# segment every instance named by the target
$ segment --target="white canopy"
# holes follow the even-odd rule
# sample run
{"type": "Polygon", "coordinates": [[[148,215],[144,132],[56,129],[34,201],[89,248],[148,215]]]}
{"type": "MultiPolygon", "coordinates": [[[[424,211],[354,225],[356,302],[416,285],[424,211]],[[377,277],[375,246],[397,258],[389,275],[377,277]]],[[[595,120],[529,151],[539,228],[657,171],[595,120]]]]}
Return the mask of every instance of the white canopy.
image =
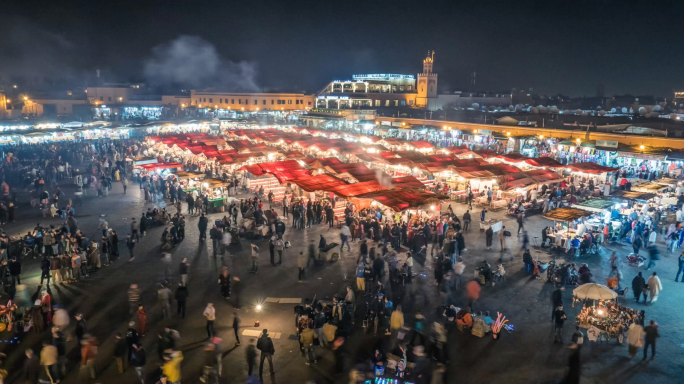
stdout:
{"type": "Polygon", "coordinates": [[[587,283],[589,284],[584,284],[574,289],[573,294],[577,298],[582,299],[601,300],[599,299],[608,300],[617,299],[617,293],[608,287],[603,285],[592,283],[587,283]]]}

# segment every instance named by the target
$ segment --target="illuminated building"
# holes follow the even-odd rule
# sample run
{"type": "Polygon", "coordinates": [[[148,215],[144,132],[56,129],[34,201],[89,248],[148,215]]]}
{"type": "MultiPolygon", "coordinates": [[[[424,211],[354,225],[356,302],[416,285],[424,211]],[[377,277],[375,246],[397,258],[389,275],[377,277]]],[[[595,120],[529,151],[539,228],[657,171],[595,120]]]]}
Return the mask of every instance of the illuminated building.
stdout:
{"type": "Polygon", "coordinates": [[[673,104],[677,106],[681,109],[684,104],[684,92],[674,92],[674,95],[673,104]]]}
{"type": "Polygon", "coordinates": [[[316,95],[316,108],[336,109],[383,107],[427,107],[430,99],[437,97],[437,74],[431,72],[434,60],[434,51],[423,62],[423,72],[419,74],[417,84],[415,75],[386,73],[380,74],[365,74],[353,75],[351,80],[334,80],[316,95]],[[419,89],[422,83],[423,89],[419,89]]]}
{"type": "Polygon", "coordinates": [[[189,101],[190,105],[200,108],[206,107],[220,109],[225,109],[245,111],[266,111],[270,110],[277,111],[307,110],[313,107],[314,96],[300,93],[236,93],[226,92],[198,91],[192,90],[189,101]]]}

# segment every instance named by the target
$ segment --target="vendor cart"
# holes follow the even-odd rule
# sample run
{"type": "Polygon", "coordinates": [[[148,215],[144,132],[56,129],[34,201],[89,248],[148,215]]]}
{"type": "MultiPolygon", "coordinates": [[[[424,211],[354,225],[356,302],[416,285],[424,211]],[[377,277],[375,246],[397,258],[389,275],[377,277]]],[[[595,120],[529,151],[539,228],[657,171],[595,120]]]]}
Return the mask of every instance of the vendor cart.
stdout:
{"type": "Polygon", "coordinates": [[[618,294],[607,286],[591,283],[582,285],[577,288],[573,291],[573,307],[575,302],[581,302],[585,300],[592,300],[592,306],[587,306],[583,304],[583,308],[576,320],[578,326],[587,329],[588,339],[590,340],[602,342],[615,338],[618,344],[622,344],[625,338],[625,334],[628,330],[629,326],[639,315],[637,310],[625,307],[619,304],[617,300],[618,294]]]}
{"type": "Polygon", "coordinates": [[[340,252],[340,245],[336,243],[329,243],[325,248],[320,250],[319,255],[319,261],[327,261],[334,262],[339,259],[340,252]]]}

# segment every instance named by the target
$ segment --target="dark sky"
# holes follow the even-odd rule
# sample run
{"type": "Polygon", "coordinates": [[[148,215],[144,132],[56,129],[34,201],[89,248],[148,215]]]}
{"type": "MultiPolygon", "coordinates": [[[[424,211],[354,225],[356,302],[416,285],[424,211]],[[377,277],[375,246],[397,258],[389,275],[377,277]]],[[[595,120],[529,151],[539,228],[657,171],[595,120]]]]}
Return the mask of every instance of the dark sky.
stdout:
{"type": "Polygon", "coordinates": [[[216,80],[221,87],[250,87],[236,82],[236,77],[253,75],[259,88],[317,91],[332,79],[349,79],[353,73],[418,73],[428,48],[436,51],[435,67],[442,90],[468,89],[470,72],[477,71],[477,90],[507,91],[513,88],[531,88],[542,94],[595,95],[597,86],[604,83],[606,94],[652,94],[671,98],[673,90],[684,90],[684,51],[681,44],[684,2],[680,0],[649,2],[639,0],[545,1],[486,0],[474,1],[309,1],[261,0],[239,1],[148,1],[36,0],[29,2],[5,2],[0,19],[0,77],[16,75],[79,79],[99,68],[108,80],[153,79],[158,82],[184,81],[198,87],[216,80]],[[208,74],[201,78],[183,76],[187,71],[208,74]],[[158,77],[159,68],[167,68],[158,77]]]}

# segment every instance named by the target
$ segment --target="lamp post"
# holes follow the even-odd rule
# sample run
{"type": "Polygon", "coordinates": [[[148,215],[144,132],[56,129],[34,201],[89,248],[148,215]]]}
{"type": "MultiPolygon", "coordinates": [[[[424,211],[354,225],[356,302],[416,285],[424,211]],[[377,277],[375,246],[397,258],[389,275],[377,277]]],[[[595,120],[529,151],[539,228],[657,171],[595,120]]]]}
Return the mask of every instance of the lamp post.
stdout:
{"type": "Polygon", "coordinates": [[[257,317],[256,318],[254,325],[254,327],[259,327],[260,323],[259,319],[259,315],[262,309],[262,305],[261,304],[257,304],[255,308],[257,317]]]}

